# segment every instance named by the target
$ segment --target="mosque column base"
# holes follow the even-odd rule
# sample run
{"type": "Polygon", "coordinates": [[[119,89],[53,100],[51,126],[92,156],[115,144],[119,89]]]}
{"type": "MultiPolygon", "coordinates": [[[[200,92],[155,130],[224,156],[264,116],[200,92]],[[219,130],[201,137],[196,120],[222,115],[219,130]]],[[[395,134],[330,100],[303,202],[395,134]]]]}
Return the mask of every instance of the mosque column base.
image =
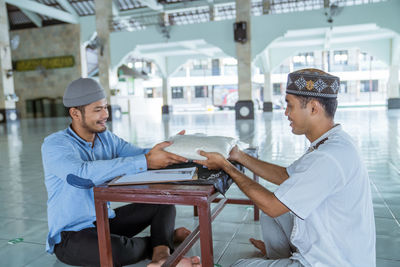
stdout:
{"type": "Polygon", "coordinates": [[[254,119],[254,104],[252,100],[243,100],[236,102],[235,107],[236,120],[249,119],[254,119]]]}
{"type": "Polygon", "coordinates": [[[17,121],[19,120],[18,114],[16,109],[0,109],[0,123],[7,123],[17,121]]]}
{"type": "Polygon", "coordinates": [[[263,102],[263,111],[265,112],[269,112],[273,111],[273,106],[272,102],[263,102]]]}
{"type": "Polygon", "coordinates": [[[168,105],[163,105],[162,108],[162,114],[168,114],[172,113],[173,107],[174,106],[168,105]]]}
{"type": "Polygon", "coordinates": [[[388,109],[400,109],[400,98],[389,98],[388,101],[388,109]]]}

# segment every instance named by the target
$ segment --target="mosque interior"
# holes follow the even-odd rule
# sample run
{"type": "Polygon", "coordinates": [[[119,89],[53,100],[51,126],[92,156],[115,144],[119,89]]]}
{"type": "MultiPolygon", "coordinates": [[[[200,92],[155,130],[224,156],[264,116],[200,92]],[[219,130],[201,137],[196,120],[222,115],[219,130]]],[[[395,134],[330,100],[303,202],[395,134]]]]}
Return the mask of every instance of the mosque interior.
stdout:
{"type": "MultiPolygon", "coordinates": [[[[0,265],[10,267],[68,266],[45,251],[48,230],[47,217],[47,198],[41,155],[41,146],[45,137],[69,126],[71,122],[62,105],[63,92],[71,81],[80,77],[90,77],[100,82],[106,91],[112,119],[107,122],[108,129],[125,140],[141,147],[149,148],[182,130],[189,134],[199,133],[233,137],[258,149],[258,158],[286,167],[306,152],[310,144],[304,136],[293,135],[284,111],[286,106],[284,98],[288,73],[303,68],[321,69],[340,77],[341,83],[335,120],[355,141],[369,174],[376,225],[376,265],[380,267],[400,266],[400,123],[400,1],[392,0],[0,0],[0,245],[0,265]]],[[[231,266],[237,259],[263,256],[248,242],[250,237],[261,238],[259,222],[253,220],[253,206],[228,204],[212,223],[215,266],[231,266]]],[[[191,206],[177,205],[176,225],[193,229],[198,223],[191,206]]],[[[225,196],[247,198],[236,185],[232,184],[225,196]]],[[[186,255],[201,255],[198,241],[186,255]]],[[[262,185],[274,192],[276,186],[262,180],[262,185]]],[[[130,266],[147,266],[148,260],[130,266]]],[[[126,203],[111,203],[112,208],[126,203]]],[[[141,235],[150,234],[147,228],[141,235]]]]}

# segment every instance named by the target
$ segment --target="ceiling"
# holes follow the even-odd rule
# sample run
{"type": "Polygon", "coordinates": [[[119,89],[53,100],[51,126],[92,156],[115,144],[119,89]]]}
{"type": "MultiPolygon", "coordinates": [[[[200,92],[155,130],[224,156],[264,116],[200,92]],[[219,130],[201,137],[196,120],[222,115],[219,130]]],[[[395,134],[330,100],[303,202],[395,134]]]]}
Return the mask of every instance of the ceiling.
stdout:
{"type": "MultiPolygon", "coordinates": [[[[122,31],[126,30],[131,31],[144,29],[150,25],[161,24],[165,26],[198,23],[215,20],[233,19],[236,15],[235,4],[235,0],[111,0],[113,7],[113,16],[110,25],[110,31],[122,31]]],[[[72,23],[79,24],[79,17],[95,15],[95,0],[5,0],[7,4],[7,8],[10,30],[43,27],[56,24],[67,23],[72,23]]],[[[327,2],[326,0],[252,0],[252,14],[256,16],[264,14],[275,14],[318,9],[322,9],[327,2]]],[[[331,7],[339,7],[377,2],[385,0],[331,0],[329,2],[331,7]]]]}

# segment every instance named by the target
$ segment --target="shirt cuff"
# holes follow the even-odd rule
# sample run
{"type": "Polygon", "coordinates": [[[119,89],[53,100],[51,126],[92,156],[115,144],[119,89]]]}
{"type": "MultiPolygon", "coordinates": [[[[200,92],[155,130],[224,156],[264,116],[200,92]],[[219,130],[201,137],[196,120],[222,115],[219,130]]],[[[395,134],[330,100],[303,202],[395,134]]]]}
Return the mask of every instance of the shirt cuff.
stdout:
{"type": "Polygon", "coordinates": [[[132,157],[133,161],[133,168],[132,172],[135,173],[147,171],[147,162],[146,158],[144,154],[140,154],[142,155],[139,155],[132,157]]]}

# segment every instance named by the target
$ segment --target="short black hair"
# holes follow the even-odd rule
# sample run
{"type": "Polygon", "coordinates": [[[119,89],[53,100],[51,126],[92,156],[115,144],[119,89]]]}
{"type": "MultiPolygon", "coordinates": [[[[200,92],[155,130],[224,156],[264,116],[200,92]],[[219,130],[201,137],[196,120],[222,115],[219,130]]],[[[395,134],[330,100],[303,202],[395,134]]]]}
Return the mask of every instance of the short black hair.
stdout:
{"type": "Polygon", "coordinates": [[[315,97],[311,97],[295,95],[299,99],[303,109],[304,107],[305,109],[306,105],[312,100],[315,100],[319,102],[324,109],[325,111],[326,116],[333,119],[337,108],[338,103],[337,98],[329,98],[315,97]]]}
{"type": "Polygon", "coordinates": [[[79,110],[82,114],[83,117],[85,114],[85,107],[88,105],[80,105],[82,106],[72,107],[66,107],[66,110],[69,116],[72,118],[70,114],[70,110],[71,108],[75,108],[79,110]]]}

